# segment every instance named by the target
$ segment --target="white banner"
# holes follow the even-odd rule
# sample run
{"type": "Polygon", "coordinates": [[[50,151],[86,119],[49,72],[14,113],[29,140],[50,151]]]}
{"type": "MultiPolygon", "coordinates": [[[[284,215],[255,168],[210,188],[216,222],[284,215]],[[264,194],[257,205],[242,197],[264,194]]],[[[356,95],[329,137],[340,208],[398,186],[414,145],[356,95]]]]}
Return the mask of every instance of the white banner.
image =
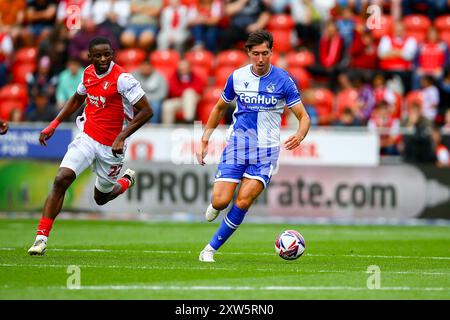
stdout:
{"type": "MultiPolygon", "coordinates": [[[[317,130],[311,129],[308,135],[299,148],[291,151],[281,148],[280,164],[316,165],[321,166],[377,166],[379,162],[379,140],[377,134],[365,131],[351,131],[317,130]]],[[[142,160],[164,162],[170,162],[174,164],[196,164],[195,151],[198,146],[203,129],[200,125],[195,125],[190,128],[145,127],[139,130],[131,136],[127,150],[127,160],[142,160]]],[[[219,128],[214,131],[209,144],[209,151],[205,163],[212,164],[218,164],[226,143],[226,128],[219,128]]],[[[281,144],[291,135],[294,134],[294,130],[281,130],[281,144]]]]}

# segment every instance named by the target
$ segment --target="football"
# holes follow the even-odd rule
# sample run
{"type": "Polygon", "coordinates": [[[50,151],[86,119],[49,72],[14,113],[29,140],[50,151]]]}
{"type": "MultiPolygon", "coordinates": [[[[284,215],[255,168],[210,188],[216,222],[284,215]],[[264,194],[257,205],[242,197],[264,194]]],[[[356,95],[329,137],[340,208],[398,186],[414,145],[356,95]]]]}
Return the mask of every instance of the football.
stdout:
{"type": "Polygon", "coordinates": [[[275,249],[277,254],[282,258],[286,260],[294,260],[299,258],[304,252],[306,248],[305,241],[303,237],[298,231],[294,230],[285,230],[277,236],[275,243],[275,249]]]}

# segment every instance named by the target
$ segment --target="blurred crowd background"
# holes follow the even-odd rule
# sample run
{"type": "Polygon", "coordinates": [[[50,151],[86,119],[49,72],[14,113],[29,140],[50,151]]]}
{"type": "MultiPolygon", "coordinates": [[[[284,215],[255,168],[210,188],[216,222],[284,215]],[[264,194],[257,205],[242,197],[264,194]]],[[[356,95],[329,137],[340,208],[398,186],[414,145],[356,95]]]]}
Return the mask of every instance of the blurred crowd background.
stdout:
{"type": "MultiPolygon", "coordinates": [[[[173,124],[188,124],[198,120],[205,123],[212,108],[220,95],[227,78],[233,70],[249,62],[243,45],[249,33],[258,29],[266,29],[272,32],[275,40],[272,63],[286,69],[297,83],[313,126],[365,128],[380,133],[380,154],[416,163],[434,163],[440,166],[450,166],[450,74],[449,70],[450,20],[450,0],[273,0],[0,0],[0,117],[13,123],[25,121],[51,121],[75,91],[88,61],[87,54],[89,41],[96,36],[104,36],[110,39],[115,51],[115,61],[133,74],[142,84],[155,112],[152,123],[173,124]]],[[[287,110],[281,124],[286,128],[295,128],[297,121],[287,110]]],[[[231,124],[234,105],[230,105],[223,124],[231,124]]]]}

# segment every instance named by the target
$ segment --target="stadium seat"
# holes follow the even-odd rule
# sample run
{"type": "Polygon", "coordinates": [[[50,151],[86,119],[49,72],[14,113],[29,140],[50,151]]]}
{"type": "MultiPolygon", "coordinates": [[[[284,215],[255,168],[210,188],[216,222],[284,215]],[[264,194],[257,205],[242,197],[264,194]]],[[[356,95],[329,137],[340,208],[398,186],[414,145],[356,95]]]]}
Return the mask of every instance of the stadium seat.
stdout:
{"type": "Polygon", "coordinates": [[[437,17],[434,23],[435,27],[440,31],[449,31],[450,33],[450,14],[446,14],[448,15],[444,15],[437,17]]]}
{"type": "Polygon", "coordinates": [[[228,78],[236,68],[228,66],[223,66],[216,69],[215,68],[214,80],[214,84],[215,86],[224,87],[228,78]]]}
{"type": "Polygon", "coordinates": [[[444,30],[439,33],[439,35],[440,39],[446,43],[449,48],[450,46],[450,30],[444,30]]]}
{"type": "Polygon", "coordinates": [[[300,50],[302,51],[292,51],[287,54],[287,60],[288,68],[296,68],[300,67],[304,68],[305,67],[314,65],[315,61],[315,58],[313,53],[309,51],[305,50],[300,50]]]}
{"type": "Polygon", "coordinates": [[[131,72],[138,68],[141,63],[145,60],[146,56],[146,54],[144,50],[136,48],[131,48],[127,49],[122,49],[117,51],[116,55],[115,60],[117,64],[123,67],[128,71],[131,72]]]}
{"type": "Polygon", "coordinates": [[[418,14],[412,14],[404,17],[402,21],[405,27],[406,32],[407,31],[420,31],[425,32],[429,29],[431,25],[431,21],[430,20],[427,16],[418,14]]]}
{"type": "Polygon", "coordinates": [[[212,53],[206,50],[193,50],[186,52],[185,57],[191,64],[193,66],[199,66],[204,68],[210,73],[212,68],[214,57],[212,53]]]}
{"type": "Polygon", "coordinates": [[[202,97],[202,101],[207,103],[211,103],[215,104],[221,96],[223,89],[224,88],[220,87],[215,86],[213,87],[206,88],[204,92],[202,97]]]}
{"type": "Polygon", "coordinates": [[[330,124],[330,123],[333,118],[333,112],[334,96],[332,91],[326,88],[314,88],[313,91],[312,103],[317,111],[319,118],[319,125],[326,125],[330,124]]]}
{"type": "Polygon", "coordinates": [[[293,18],[288,14],[276,14],[272,15],[268,23],[267,28],[270,32],[277,30],[285,30],[292,31],[294,28],[295,24],[293,18]]]}
{"type": "Polygon", "coordinates": [[[421,90],[413,90],[415,91],[410,91],[405,97],[405,105],[406,103],[405,110],[409,113],[410,108],[413,103],[417,103],[421,105],[422,105],[423,99],[423,95],[421,90]]]}
{"type": "Polygon", "coordinates": [[[194,73],[203,80],[204,83],[207,84],[209,83],[209,70],[201,66],[195,66],[195,65],[191,67],[192,72],[194,73]]]}
{"type": "Polygon", "coordinates": [[[8,100],[18,102],[21,104],[23,108],[27,108],[26,107],[28,103],[28,94],[26,85],[22,84],[18,84],[12,83],[14,84],[8,84],[1,88],[0,91],[0,101],[6,101],[8,100]]]}
{"type": "Polygon", "coordinates": [[[343,110],[347,107],[351,107],[355,105],[357,103],[358,95],[358,91],[355,89],[348,89],[341,91],[337,94],[336,101],[336,115],[339,116],[343,110]]]}
{"type": "Polygon", "coordinates": [[[180,56],[178,52],[174,50],[155,50],[150,55],[150,61],[152,65],[168,79],[170,78],[175,71],[178,65],[180,58],[180,56]]]}
{"type": "Polygon", "coordinates": [[[34,73],[36,69],[36,64],[32,63],[26,63],[22,64],[22,63],[17,64],[16,62],[12,68],[12,82],[15,83],[26,84],[27,82],[28,75],[34,73]]]}
{"type": "Polygon", "coordinates": [[[392,32],[393,23],[393,19],[391,16],[383,15],[380,18],[380,24],[379,28],[373,28],[372,30],[372,34],[376,40],[378,40],[382,37],[386,35],[390,35],[392,32]]]}
{"type": "Polygon", "coordinates": [[[248,55],[242,51],[241,50],[237,50],[231,49],[232,50],[227,50],[220,52],[216,55],[215,66],[215,68],[220,68],[225,66],[234,68],[235,69],[240,67],[248,63],[248,55]]]}
{"type": "Polygon", "coordinates": [[[0,118],[3,119],[10,120],[10,116],[12,111],[16,109],[21,110],[22,114],[25,109],[21,103],[20,101],[10,100],[6,100],[4,101],[0,101],[0,118]]]}
{"type": "Polygon", "coordinates": [[[291,50],[292,50],[292,31],[286,30],[273,30],[272,33],[274,39],[273,50],[276,52],[285,53],[291,50]]]}
{"type": "Polygon", "coordinates": [[[37,59],[38,49],[35,47],[23,47],[25,48],[18,49],[15,55],[15,58],[14,63],[22,63],[33,64],[37,64],[37,59]]]}
{"type": "MultiPolygon", "coordinates": [[[[197,119],[201,121],[205,125],[213,108],[221,96],[222,92],[222,87],[207,87],[204,91],[202,98],[198,106],[197,111],[197,119]]],[[[226,119],[222,118],[219,124],[224,124],[226,119]]]]}
{"type": "Polygon", "coordinates": [[[309,88],[310,86],[311,76],[309,72],[304,68],[300,67],[290,67],[288,70],[289,74],[297,81],[298,86],[300,90],[309,88]]]}
{"type": "Polygon", "coordinates": [[[427,33],[426,31],[412,30],[406,30],[406,32],[405,32],[407,36],[415,38],[418,43],[424,43],[426,39],[427,35],[427,33]]]}

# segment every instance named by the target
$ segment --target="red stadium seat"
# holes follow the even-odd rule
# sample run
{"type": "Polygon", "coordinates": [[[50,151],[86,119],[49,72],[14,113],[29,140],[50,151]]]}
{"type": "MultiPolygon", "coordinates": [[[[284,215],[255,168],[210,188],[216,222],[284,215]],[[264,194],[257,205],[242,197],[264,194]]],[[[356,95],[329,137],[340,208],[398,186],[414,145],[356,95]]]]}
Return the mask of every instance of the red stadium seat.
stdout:
{"type": "Polygon", "coordinates": [[[445,42],[446,42],[449,47],[450,47],[450,30],[444,30],[439,33],[439,35],[440,39],[445,42]]]}
{"type": "Polygon", "coordinates": [[[437,17],[434,23],[435,27],[440,31],[449,31],[450,33],[450,14],[446,14],[448,15],[444,15],[437,17]]]}
{"type": "Polygon", "coordinates": [[[294,29],[295,23],[291,15],[287,14],[275,14],[273,15],[272,15],[268,23],[267,28],[269,31],[282,30],[291,31],[294,29]]]}
{"type": "Polygon", "coordinates": [[[128,49],[122,49],[117,51],[116,55],[115,60],[117,64],[123,67],[128,71],[133,71],[138,68],[141,63],[146,59],[146,53],[144,50],[136,48],[130,48],[128,49]]]}
{"type": "Polygon", "coordinates": [[[12,69],[12,82],[15,83],[26,84],[27,82],[28,75],[33,74],[36,69],[36,64],[28,63],[24,64],[20,63],[19,64],[15,63],[12,69]]]}
{"type": "Polygon", "coordinates": [[[25,48],[18,49],[15,55],[15,63],[37,64],[37,59],[38,49],[35,47],[23,47],[25,48]]]}
{"type": "Polygon", "coordinates": [[[150,61],[152,65],[168,79],[170,78],[175,71],[178,65],[180,58],[179,53],[174,50],[158,50],[150,53],[150,61]]]}
{"type": "Polygon", "coordinates": [[[207,84],[209,83],[209,70],[201,66],[191,66],[191,69],[193,73],[194,73],[203,80],[204,83],[207,84]]]}
{"type": "Polygon", "coordinates": [[[242,51],[241,50],[237,50],[231,49],[232,50],[227,50],[220,52],[216,55],[215,68],[218,68],[226,66],[231,67],[235,69],[240,67],[247,63],[248,63],[248,55],[242,51]]]}
{"type": "MultiPolygon", "coordinates": [[[[205,90],[202,98],[198,106],[197,111],[197,119],[201,121],[205,125],[213,108],[221,96],[222,92],[222,88],[218,87],[210,87],[205,90]]],[[[220,124],[225,124],[225,118],[221,118],[220,124]]]]}
{"type": "Polygon", "coordinates": [[[8,84],[1,88],[0,91],[0,101],[5,101],[10,100],[18,102],[22,105],[23,108],[27,108],[26,107],[28,103],[28,94],[26,85],[22,84],[18,84],[12,83],[14,84],[8,84]]]}
{"type": "Polygon", "coordinates": [[[288,30],[273,30],[272,33],[274,39],[273,50],[277,52],[285,53],[291,50],[292,48],[292,40],[291,42],[292,31],[288,30]]]}
{"type": "Polygon", "coordinates": [[[324,88],[317,88],[313,90],[312,103],[317,111],[319,118],[319,125],[326,125],[330,123],[333,118],[333,112],[334,96],[332,91],[328,89],[324,88]]]}
{"type": "Polygon", "coordinates": [[[383,15],[380,18],[380,26],[372,29],[372,33],[375,39],[378,40],[382,37],[386,35],[390,35],[392,33],[393,25],[393,19],[391,16],[383,15]]]}
{"type": "Polygon", "coordinates": [[[297,82],[298,86],[300,90],[309,88],[310,86],[311,76],[309,72],[304,68],[300,67],[293,67],[288,69],[289,73],[297,82]]]}
{"type": "Polygon", "coordinates": [[[223,66],[218,68],[215,70],[214,78],[215,78],[214,84],[215,86],[224,87],[228,78],[232,73],[235,69],[234,67],[227,66],[223,66]]]}
{"type": "Polygon", "coordinates": [[[423,15],[415,14],[411,14],[413,15],[408,15],[403,18],[403,23],[405,27],[405,30],[410,31],[420,31],[425,32],[429,29],[431,25],[431,21],[430,20],[427,16],[423,15]]]}
{"type": "Polygon", "coordinates": [[[200,66],[204,68],[210,73],[212,68],[214,57],[212,53],[206,50],[193,50],[186,52],[185,57],[191,64],[191,66],[195,67],[196,66],[200,66]]]}
{"type": "Polygon", "coordinates": [[[314,65],[315,61],[315,58],[313,53],[309,51],[305,50],[301,50],[303,51],[292,51],[287,54],[287,63],[289,68],[304,67],[310,66],[314,65]]]}
{"type": "Polygon", "coordinates": [[[220,87],[214,86],[216,87],[210,87],[205,90],[203,94],[202,101],[206,103],[211,103],[215,104],[221,96],[223,89],[224,88],[220,87]]]}
{"type": "Polygon", "coordinates": [[[407,36],[415,38],[418,43],[424,43],[426,39],[427,35],[427,32],[425,31],[421,31],[417,30],[417,31],[412,30],[408,30],[405,32],[407,36]]]}
{"type": "Polygon", "coordinates": [[[355,89],[348,89],[341,91],[337,94],[336,103],[337,107],[336,109],[338,117],[346,107],[350,107],[354,106],[357,102],[358,96],[358,91],[355,89]]]}
{"type": "Polygon", "coordinates": [[[409,110],[412,104],[415,103],[422,105],[423,99],[423,95],[421,90],[413,90],[415,91],[410,91],[405,97],[405,102],[406,106],[405,110],[409,113],[409,110]]]}
{"type": "Polygon", "coordinates": [[[12,111],[16,109],[20,110],[22,114],[25,109],[21,103],[20,101],[8,100],[4,100],[6,101],[0,101],[0,117],[1,119],[10,120],[12,111]]]}

